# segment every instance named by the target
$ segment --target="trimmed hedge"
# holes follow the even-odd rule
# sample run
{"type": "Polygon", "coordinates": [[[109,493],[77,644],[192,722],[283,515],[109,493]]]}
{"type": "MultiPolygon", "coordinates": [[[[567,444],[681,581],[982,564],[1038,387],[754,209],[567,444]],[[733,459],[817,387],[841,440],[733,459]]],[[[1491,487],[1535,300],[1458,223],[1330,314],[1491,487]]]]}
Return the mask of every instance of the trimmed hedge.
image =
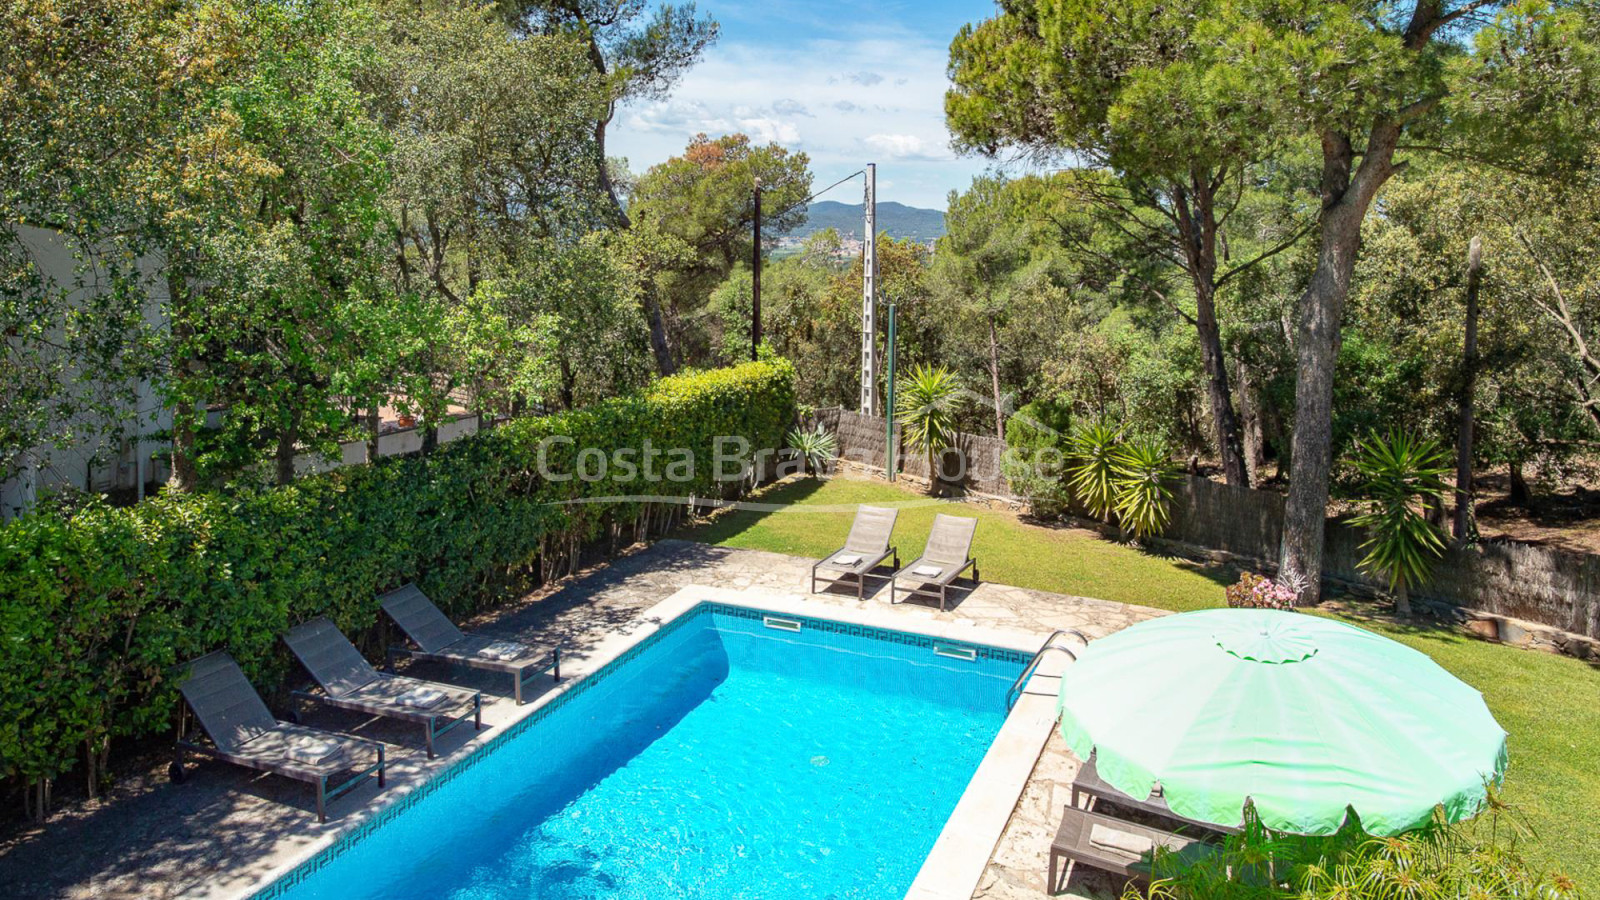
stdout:
{"type": "MultiPolygon", "coordinates": [[[[170,726],[177,696],[167,672],[178,662],[225,647],[259,687],[277,686],[287,672],[278,637],[294,623],[325,614],[359,643],[377,622],[376,594],[414,579],[452,616],[466,615],[528,576],[537,562],[549,569],[608,527],[637,526],[653,510],[649,502],[608,500],[616,495],[728,496],[745,488],[741,481],[719,481],[710,464],[717,435],[742,436],[752,448],[777,448],[795,413],[794,371],[787,361],[771,360],[663,379],[642,392],[569,413],[513,421],[425,455],[393,458],[242,495],[163,494],[133,508],[90,507],[71,516],[35,513],[0,527],[0,773],[35,783],[56,777],[84,758],[102,757],[111,737],[149,734],[170,726]],[[688,449],[696,461],[689,481],[646,483],[611,463],[613,450],[646,445],[688,449]],[[606,478],[571,477],[583,448],[598,448],[607,458],[606,478]],[[548,445],[542,478],[539,447],[548,438],[571,438],[548,445]]],[[[590,477],[598,473],[597,455],[591,450],[583,461],[590,477]]],[[[654,466],[659,473],[675,457],[662,455],[654,466]]]]}

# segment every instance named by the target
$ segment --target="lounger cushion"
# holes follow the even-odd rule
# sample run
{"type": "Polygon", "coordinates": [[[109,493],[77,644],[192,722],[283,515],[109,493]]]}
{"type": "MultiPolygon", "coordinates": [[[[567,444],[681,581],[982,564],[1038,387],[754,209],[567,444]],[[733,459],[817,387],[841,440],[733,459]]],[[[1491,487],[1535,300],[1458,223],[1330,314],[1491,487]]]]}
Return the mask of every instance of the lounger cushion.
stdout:
{"type": "Polygon", "coordinates": [[[1154,843],[1152,839],[1146,836],[1117,830],[1095,822],[1091,827],[1090,842],[1097,847],[1114,850],[1136,856],[1140,856],[1153,851],[1154,843]]]}
{"type": "Polygon", "coordinates": [[[839,565],[846,566],[854,566],[862,562],[863,558],[861,555],[847,553],[838,555],[833,558],[833,562],[839,565]]]}
{"type": "Polygon", "coordinates": [[[529,649],[526,645],[508,641],[494,641],[476,651],[476,655],[485,659],[503,661],[510,661],[522,657],[529,649]]]}
{"type": "Polygon", "coordinates": [[[446,697],[443,692],[430,688],[420,687],[411,689],[399,694],[395,697],[395,702],[402,706],[414,708],[427,708],[437,705],[446,697]]]}
{"type": "Polygon", "coordinates": [[[335,742],[297,736],[289,741],[285,748],[285,754],[291,760],[312,765],[322,765],[331,763],[344,754],[344,747],[335,742]]]}
{"type": "Polygon", "coordinates": [[[937,577],[944,571],[941,567],[922,565],[912,570],[913,574],[930,578],[937,577]]]}

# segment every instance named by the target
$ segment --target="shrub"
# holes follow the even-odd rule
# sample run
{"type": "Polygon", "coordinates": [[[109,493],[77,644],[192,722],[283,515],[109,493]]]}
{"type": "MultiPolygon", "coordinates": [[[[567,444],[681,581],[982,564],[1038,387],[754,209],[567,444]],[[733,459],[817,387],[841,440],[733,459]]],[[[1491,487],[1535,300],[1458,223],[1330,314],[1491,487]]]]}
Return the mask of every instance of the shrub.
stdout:
{"type": "Polygon", "coordinates": [[[956,416],[967,399],[955,375],[943,367],[919,365],[897,385],[895,418],[905,429],[906,442],[925,453],[929,469],[930,492],[937,492],[939,483],[938,454],[952,445],[956,436],[956,416]]]}
{"type": "Polygon", "coordinates": [[[1361,832],[1356,822],[1328,838],[1271,833],[1249,818],[1242,833],[1228,837],[1216,854],[1180,867],[1175,858],[1160,853],[1155,863],[1158,876],[1145,895],[1130,883],[1123,900],[1209,900],[1213,898],[1259,898],[1263,900],[1468,900],[1474,898],[1521,898],[1551,900],[1580,897],[1578,889],[1568,877],[1531,866],[1519,850],[1523,831],[1508,820],[1505,808],[1497,803],[1476,820],[1452,825],[1439,820],[1419,829],[1393,837],[1374,837],[1361,832]]]}
{"type": "MultiPolygon", "coordinates": [[[[38,784],[69,769],[85,747],[102,757],[111,736],[151,734],[170,723],[177,697],[167,673],[177,662],[226,648],[258,686],[276,685],[287,671],[277,637],[296,622],[324,614],[360,644],[377,621],[377,593],[416,580],[446,612],[458,616],[475,610],[500,587],[573,561],[576,547],[609,525],[647,529],[665,505],[612,499],[620,495],[712,496],[743,484],[734,465],[720,475],[709,466],[719,434],[748,440],[740,460],[777,447],[794,414],[794,373],[789,363],[779,360],[666,378],[640,392],[560,415],[516,420],[421,456],[398,457],[233,496],[163,494],[131,509],[92,505],[71,515],[33,513],[0,528],[0,774],[38,784]],[[658,451],[685,447],[696,456],[691,479],[644,484],[614,464],[596,481],[573,477],[581,448],[643,448],[646,441],[658,451]],[[542,477],[540,447],[545,438],[562,438],[544,454],[542,477]]],[[[672,459],[653,460],[659,473],[672,459]]]]}
{"type": "Polygon", "coordinates": [[[819,423],[808,429],[797,428],[790,431],[786,437],[787,449],[801,460],[807,475],[820,473],[838,457],[839,447],[837,437],[819,423]]]}
{"type": "Polygon", "coordinates": [[[1069,439],[1069,460],[1068,479],[1073,494],[1091,515],[1108,522],[1116,504],[1116,466],[1113,458],[1121,440],[1120,432],[1107,423],[1085,424],[1074,430],[1069,439]]]}
{"type": "Polygon", "coordinates": [[[1269,578],[1244,571],[1237,582],[1226,589],[1225,593],[1228,606],[1236,608],[1293,609],[1298,592],[1286,585],[1282,585],[1269,578]]]}
{"type": "Polygon", "coordinates": [[[1357,443],[1355,455],[1348,461],[1361,477],[1368,510],[1351,521],[1369,533],[1361,548],[1369,552],[1357,565],[1364,571],[1385,576],[1394,594],[1398,615],[1410,615],[1408,588],[1426,580],[1445,547],[1445,536],[1423,515],[1423,505],[1441,500],[1446,487],[1443,480],[1449,469],[1446,455],[1435,440],[1418,438],[1396,428],[1386,437],[1374,433],[1357,443]]]}
{"type": "Polygon", "coordinates": [[[1036,400],[1020,408],[1007,420],[1005,434],[1007,449],[1004,461],[1004,474],[1013,492],[1027,499],[1035,514],[1048,516],[1063,513],[1070,503],[1070,493],[1064,481],[1069,436],[1071,432],[1071,416],[1069,407],[1047,400],[1036,400]]]}
{"type": "Polygon", "coordinates": [[[1115,509],[1120,525],[1135,539],[1163,531],[1169,520],[1169,505],[1172,494],[1169,482],[1177,474],[1170,462],[1170,453],[1165,445],[1153,439],[1139,439],[1118,445],[1110,456],[1114,471],[1115,509]]]}

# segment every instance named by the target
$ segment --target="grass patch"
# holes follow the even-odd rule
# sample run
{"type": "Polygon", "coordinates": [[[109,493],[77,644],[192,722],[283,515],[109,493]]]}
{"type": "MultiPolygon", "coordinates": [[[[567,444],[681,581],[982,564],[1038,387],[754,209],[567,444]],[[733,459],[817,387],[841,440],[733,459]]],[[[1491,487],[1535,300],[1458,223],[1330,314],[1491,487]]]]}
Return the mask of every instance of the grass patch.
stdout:
{"type": "Polygon", "coordinates": [[[722,546],[763,550],[817,558],[842,546],[858,504],[901,505],[893,537],[904,563],[920,554],[935,515],[942,511],[980,519],[972,550],[985,581],[1174,610],[1191,610],[1223,605],[1224,586],[1213,572],[1186,561],[1155,556],[1105,540],[1089,530],[1035,526],[1007,513],[940,501],[886,483],[857,479],[836,478],[825,481],[813,479],[781,483],[752,500],[780,507],[776,511],[735,510],[720,514],[711,523],[680,533],[681,537],[722,546]]]}
{"type": "MultiPolygon", "coordinates": [[[[1006,512],[929,501],[924,495],[879,481],[837,478],[785,482],[752,499],[775,509],[728,511],[706,524],[683,531],[680,536],[716,545],[818,557],[842,545],[857,504],[901,505],[895,536],[903,562],[918,555],[937,511],[950,511],[980,519],[973,548],[986,581],[1181,611],[1221,606],[1233,572],[1146,553],[1105,539],[1088,530],[1034,525],[1006,512]]],[[[1483,693],[1492,712],[1510,734],[1511,763],[1504,795],[1537,835],[1528,848],[1533,860],[1560,869],[1590,888],[1600,884],[1600,671],[1573,659],[1495,645],[1442,630],[1360,621],[1356,623],[1425,652],[1442,666],[1483,693]]]]}

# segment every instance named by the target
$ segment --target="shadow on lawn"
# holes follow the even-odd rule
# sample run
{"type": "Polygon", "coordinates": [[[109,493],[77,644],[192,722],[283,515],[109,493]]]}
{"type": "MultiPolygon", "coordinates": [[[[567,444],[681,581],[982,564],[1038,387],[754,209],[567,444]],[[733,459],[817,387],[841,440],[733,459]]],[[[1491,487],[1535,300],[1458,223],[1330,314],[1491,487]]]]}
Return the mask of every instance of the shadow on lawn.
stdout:
{"type": "MultiPolygon", "coordinates": [[[[711,544],[724,542],[754,527],[770,516],[784,513],[785,509],[749,509],[736,507],[717,511],[704,520],[685,524],[674,530],[670,536],[711,544]]],[[[815,476],[777,483],[755,493],[749,499],[764,506],[788,507],[800,504],[821,489],[825,481],[815,476]]]]}

